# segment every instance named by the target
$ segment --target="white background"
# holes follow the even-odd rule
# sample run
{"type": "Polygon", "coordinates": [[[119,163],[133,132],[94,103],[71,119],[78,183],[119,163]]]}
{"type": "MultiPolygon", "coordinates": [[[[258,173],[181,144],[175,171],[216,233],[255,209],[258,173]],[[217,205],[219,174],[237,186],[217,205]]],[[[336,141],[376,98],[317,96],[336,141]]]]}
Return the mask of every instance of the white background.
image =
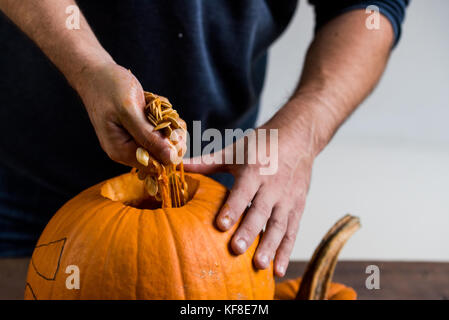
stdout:
{"type": "MultiPolygon", "coordinates": [[[[310,192],[292,258],[297,259],[309,259],[315,247],[328,228],[339,218],[348,212],[360,217],[363,225],[361,230],[348,242],[341,255],[341,259],[428,260],[449,261],[449,17],[449,0],[414,0],[409,6],[400,43],[393,53],[386,72],[376,90],[344,125],[315,163],[310,192]]],[[[313,34],[314,18],[313,8],[304,0],[300,4],[293,21],[287,30],[271,50],[269,68],[263,95],[261,112],[259,123],[269,118],[282,104],[293,90],[299,76],[305,52],[313,34]]]]}

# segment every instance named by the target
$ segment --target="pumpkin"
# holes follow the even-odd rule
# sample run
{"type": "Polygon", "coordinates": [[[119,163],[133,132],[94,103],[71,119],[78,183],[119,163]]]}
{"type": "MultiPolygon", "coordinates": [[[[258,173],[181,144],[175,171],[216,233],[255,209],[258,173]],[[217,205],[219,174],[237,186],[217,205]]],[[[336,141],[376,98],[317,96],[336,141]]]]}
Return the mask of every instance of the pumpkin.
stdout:
{"type": "MultiPolygon", "coordinates": [[[[64,205],[49,222],[38,241],[30,262],[25,293],[25,299],[274,299],[293,299],[298,291],[300,279],[291,280],[276,287],[276,297],[272,266],[265,270],[255,270],[252,259],[258,243],[258,238],[243,255],[233,255],[228,245],[236,226],[227,232],[218,231],[214,225],[215,216],[227,196],[227,189],[216,181],[198,174],[185,174],[189,192],[187,204],[178,208],[159,208],[160,204],[146,193],[145,182],[139,179],[137,173],[133,172],[110,179],[87,189],[64,205]],[[79,272],[79,289],[68,289],[67,282],[75,267],[79,272]]],[[[328,293],[329,282],[336,262],[336,257],[348,236],[348,222],[354,222],[354,217],[346,218],[345,228],[334,228],[323,240],[310,263],[303,282],[309,284],[304,297],[296,296],[297,299],[329,298],[355,298],[354,292],[339,285],[332,284],[328,293]],[[315,293],[320,291],[325,296],[320,296],[315,293]]]]}
{"type": "MultiPolygon", "coordinates": [[[[295,300],[302,282],[302,278],[297,278],[284,281],[276,284],[275,291],[275,300],[295,300]]],[[[355,300],[357,297],[355,290],[342,284],[338,283],[331,283],[329,289],[326,293],[324,300],[355,300]]]]}
{"type": "Polygon", "coordinates": [[[111,179],[87,189],[64,205],[49,222],[38,241],[30,262],[25,295],[25,299],[272,299],[274,294],[273,270],[271,266],[265,270],[255,270],[252,260],[258,241],[254,242],[245,254],[237,256],[231,253],[228,244],[236,227],[226,232],[218,231],[214,226],[215,216],[226,198],[227,190],[224,186],[205,176],[194,174],[186,175],[190,200],[181,208],[154,208],[160,205],[151,198],[146,191],[144,181],[139,180],[136,173],[129,173],[111,179]],[[79,289],[67,289],[66,280],[70,275],[65,272],[68,266],[76,266],[79,270],[80,284],[79,289]]]}

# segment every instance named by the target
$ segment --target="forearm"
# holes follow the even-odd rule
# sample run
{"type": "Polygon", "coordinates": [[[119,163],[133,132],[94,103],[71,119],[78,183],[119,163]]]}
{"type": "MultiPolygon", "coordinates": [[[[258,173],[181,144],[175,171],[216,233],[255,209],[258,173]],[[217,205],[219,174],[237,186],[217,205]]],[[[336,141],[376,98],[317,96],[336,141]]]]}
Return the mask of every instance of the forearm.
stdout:
{"type": "Polygon", "coordinates": [[[293,132],[306,137],[306,146],[316,155],[326,146],[339,127],[373,89],[379,80],[387,62],[393,41],[393,30],[388,20],[381,15],[380,30],[368,30],[365,26],[366,13],[360,10],[349,12],[334,19],[320,29],[309,49],[306,58],[300,82],[291,99],[270,122],[274,122],[280,128],[286,128],[289,133],[293,132]]]}
{"type": "Polygon", "coordinates": [[[66,20],[68,16],[66,13],[66,8],[71,5],[75,5],[75,0],[0,0],[0,10],[14,23],[31,39],[39,46],[44,53],[57,67],[65,76],[71,85],[77,89],[79,78],[85,68],[100,64],[114,62],[109,55],[102,47],[96,38],[82,14],[80,16],[80,29],[71,30],[66,27],[66,20]]]}

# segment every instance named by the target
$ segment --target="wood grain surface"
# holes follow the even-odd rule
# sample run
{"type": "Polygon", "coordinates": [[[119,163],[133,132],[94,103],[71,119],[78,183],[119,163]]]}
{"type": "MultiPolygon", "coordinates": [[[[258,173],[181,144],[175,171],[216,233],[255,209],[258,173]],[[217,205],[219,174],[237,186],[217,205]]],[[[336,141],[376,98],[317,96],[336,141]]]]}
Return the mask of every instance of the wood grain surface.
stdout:
{"type": "MultiPolygon", "coordinates": [[[[388,300],[399,299],[439,299],[449,300],[449,263],[425,262],[395,262],[373,261],[341,261],[337,264],[333,280],[344,284],[353,287],[356,291],[360,300],[373,300],[384,299],[388,300]],[[365,281],[370,274],[366,274],[366,267],[370,265],[378,265],[380,272],[380,289],[376,289],[368,290],[365,285],[365,281]]],[[[286,274],[286,278],[292,278],[301,275],[306,266],[306,262],[291,262],[286,274]]]]}
{"type": "MultiPolygon", "coordinates": [[[[369,299],[442,299],[449,300],[449,263],[425,262],[395,262],[373,261],[340,261],[337,265],[334,277],[334,281],[340,282],[352,287],[358,292],[358,299],[366,300],[369,299]],[[366,267],[370,265],[377,265],[380,270],[380,289],[368,290],[365,285],[365,281],[369,274],[365,273],[366,267]]],[[[22,299],[24,290],[29,259],[27,258],[19,258],[17,259],[0,259],[0,299],[22,299]]],[[[302,275],[306,264],[305,262],[291,262],[285,278],[294,278],[302,275]]]]}

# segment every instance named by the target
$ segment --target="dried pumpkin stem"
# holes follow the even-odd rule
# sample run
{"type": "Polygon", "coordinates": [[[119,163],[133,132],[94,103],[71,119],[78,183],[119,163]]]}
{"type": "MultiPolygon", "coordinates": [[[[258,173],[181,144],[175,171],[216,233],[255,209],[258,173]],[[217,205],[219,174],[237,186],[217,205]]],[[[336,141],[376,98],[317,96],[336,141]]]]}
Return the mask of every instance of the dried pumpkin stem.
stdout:
{"type": "Polygon", "coordinates": [[[337,261],[339,253],[348,239],[360,228],[360,223],[359,218],[350,215],[346,215],[335,224],[326,234],[315,251],[305,270],[296,298],[298,300],[321,300],[326,299],[327,294],[337,261]]]}

